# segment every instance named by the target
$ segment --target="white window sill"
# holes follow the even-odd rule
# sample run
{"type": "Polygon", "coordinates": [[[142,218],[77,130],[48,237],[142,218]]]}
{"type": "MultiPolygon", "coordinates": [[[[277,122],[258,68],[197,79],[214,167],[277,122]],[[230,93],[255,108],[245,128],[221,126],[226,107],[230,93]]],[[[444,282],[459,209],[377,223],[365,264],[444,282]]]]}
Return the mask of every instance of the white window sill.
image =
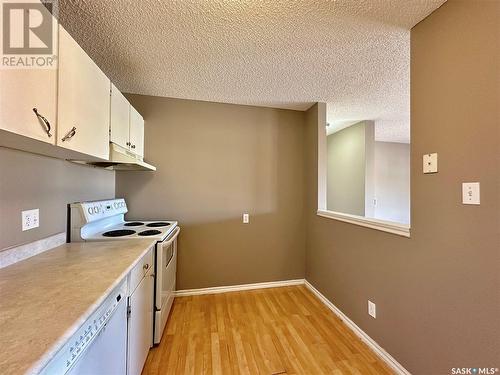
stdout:
{"type": "Polygon", "coordinates": [[[341,221],[361,226],[394,234],[405,237],[410,237],[410,226],[408,225],[391,222],[370,218],[330,211],[324,210],[317,210],[317,215],[323,217],[341,221]]]}

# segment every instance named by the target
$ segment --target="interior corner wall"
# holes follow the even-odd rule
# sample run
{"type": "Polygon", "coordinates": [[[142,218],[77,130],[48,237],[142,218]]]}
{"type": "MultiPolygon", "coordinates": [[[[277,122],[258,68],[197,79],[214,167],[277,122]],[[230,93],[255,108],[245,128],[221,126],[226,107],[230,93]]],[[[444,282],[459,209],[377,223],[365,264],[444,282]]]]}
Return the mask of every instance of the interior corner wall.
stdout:
{"type": "Polygon", "coordinates": [[[128,219],[176,219],[180,225],[177,289],[201,288],[304,278],[305,269],[305,236],[303,212],[304,192],[304,165],[303,156],[304,112],[278,109],[136,95],[128,95],[131,102],[145,118],[145,159],[157,167],[157,172],[116,172],[116,196],[126,198],[129,208],[128,219]],[[250,213],[250,224],[242,224],[242,213],[250,213]]]}
{"type": "Polygon", "coordinates": [[[365,177],[364,216],[367,217],[374,217],[375,209],[373,202],[373,199],[375,195],[375,167],[376,169],[375,160],[375,121],[365,121],[365,177]]]}
{"type": "Polygon", "coordinates": [[[317,216],[317,176],[318,122],[317,105],[306,113],[305,153],[306,191],[309,195],[306,200],[306,279],[408,370],[414,375],[449,374],[456,367],[499,367],[500,349],[499,301],[500,185],[500,121],[498,73],[500,69],[499,26],[500,1],[449,0],[411,30],[411,42],[411,239],[317,216]],[[481,206],[473,206],[461,204],[461,183],[474,181],[481,182],[481,206]],[[430,175],[422,173],[422,154],[436,151],[439,155],[439,173],[430,175]],[[377,318],[373,319],[367,313],[367,299],[377,304],[377,318]]]}
{"type": "Polygon", "coordinates": [[[366,162],[366,151],[365,147],[366,139],[365,135],[367,124],[363,121],[331,134],[327,136],[327,209],[331,211],[363,216],[365,215],[365,184],[366,162]]]}

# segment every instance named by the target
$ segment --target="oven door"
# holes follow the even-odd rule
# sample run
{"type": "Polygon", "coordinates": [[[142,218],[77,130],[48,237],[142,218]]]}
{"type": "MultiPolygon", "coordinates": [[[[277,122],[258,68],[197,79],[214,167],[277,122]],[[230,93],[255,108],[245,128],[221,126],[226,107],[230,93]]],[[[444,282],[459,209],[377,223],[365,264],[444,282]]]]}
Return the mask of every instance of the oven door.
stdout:
{"type": "Polygon", "coordinates": [[[157,244],[156,249],[156,261],[155,265],[156,269],[155,303],[154,344],[159,344],[173,302],[175,289],[176,277],[177,249],[177,237],[180,232],[180,227],[176,227],[170,236],[164,241],[157,244]]]}

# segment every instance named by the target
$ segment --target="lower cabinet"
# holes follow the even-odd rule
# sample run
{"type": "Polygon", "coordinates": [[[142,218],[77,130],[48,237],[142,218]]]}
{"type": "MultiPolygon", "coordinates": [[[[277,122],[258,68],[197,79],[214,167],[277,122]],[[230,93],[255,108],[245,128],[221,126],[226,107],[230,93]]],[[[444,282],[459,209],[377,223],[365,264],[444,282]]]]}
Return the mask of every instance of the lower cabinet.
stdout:
{"type": "Polygon", "coordinates": [[[153,342],[154,275],[153,258],[154,247],[149,250],[132,270],[126,278],[121,280],[119,285],[77,330],[75,334],[69,339],[42,370],[36,374],[45,375],[63,374],[70,375],[140,375],[153,342]]]}
{"type": "MultiPolygon", "coordinates": [[[[127,362],[128,368],[127,375],[140,375],[141,373],[153,340],[153,299],[154,277],[152,263],[139,262],[138,266],[145,271],[145,275],[135,289],[130,291],[129,304],[128,335],[128,357],[127,362]]],[[[153,256],[148,253],[145,258],[153,256]]]]}

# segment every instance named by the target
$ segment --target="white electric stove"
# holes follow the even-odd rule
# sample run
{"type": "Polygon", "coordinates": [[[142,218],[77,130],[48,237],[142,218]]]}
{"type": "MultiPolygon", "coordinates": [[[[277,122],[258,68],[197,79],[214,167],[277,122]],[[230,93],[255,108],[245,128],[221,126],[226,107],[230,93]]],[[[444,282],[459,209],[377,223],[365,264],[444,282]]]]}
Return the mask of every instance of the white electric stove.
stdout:
{"type": "Polygon", "coordinates": [[[124,199],[115,199],[111,200],[74,203],[70,205],[69,226],[70,242],[89,241],[120,240],[134,238],[153,238],[161,241],[168,237],[177,227],[177,222],[168,220],[157,220],[155,221],[147,220],[125,221],[124,216],[128,211],[126,203],[124,199]]]}
{"type": "Polygon", "coordinates": [[[126,221],[124,216],[128,211],[125,199],[114,199],[99,201],[74,203],[69,205],[68,220],[68,242],[122,240],[133,240],[143,238],[151,238],[157,240],[155,251],[154,325],[153,344],[159,344],[173,302],[176,279],[177,247],[177,239],[180,229],[176,221],[166,220],[144,220],[126,221]]]}

